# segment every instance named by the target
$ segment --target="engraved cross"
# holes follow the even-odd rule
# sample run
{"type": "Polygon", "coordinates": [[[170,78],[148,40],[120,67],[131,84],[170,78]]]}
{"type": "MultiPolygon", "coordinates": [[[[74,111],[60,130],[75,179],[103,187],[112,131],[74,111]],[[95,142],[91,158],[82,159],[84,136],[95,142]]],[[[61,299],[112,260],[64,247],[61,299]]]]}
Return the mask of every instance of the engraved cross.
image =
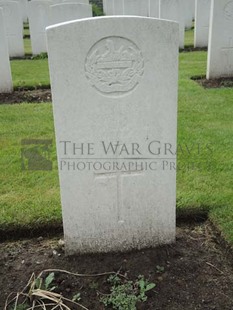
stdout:
{"type": "Polygon", "coordinates": [[[124,223],[124,219],[122,215],[123,205],[122,185],[122,181],[124,176],[141,176],[144,171],[143,170],[139,170],[123,171],[117,170],[119,171],[107,172],[99,173],[95,173],[95,177],[98,178],[104,178],[115,177],[116,179],[117,187],[116,185],[117,197],[117,217],[118,223],[124,223]]]}

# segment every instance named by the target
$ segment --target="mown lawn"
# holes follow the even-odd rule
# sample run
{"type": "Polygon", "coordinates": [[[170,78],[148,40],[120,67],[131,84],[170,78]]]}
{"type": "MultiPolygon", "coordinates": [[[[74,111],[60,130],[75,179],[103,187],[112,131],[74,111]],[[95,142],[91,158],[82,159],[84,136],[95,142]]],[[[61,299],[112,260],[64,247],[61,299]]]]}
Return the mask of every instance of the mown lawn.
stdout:
{"type": "MultiPolygon", "coordinates": [[[[233,149],[232,138],[233,124],[232,120],[233,110],[233,88],[211,89],[204,89],[190,77],[205,74],[207,53],[202,51],[189,53],[180,53],[179,88],[178,129],[178,159],[177,182],[177,207],[178,213],[194,211],[198,212],[202,210],[208,211],[211,219],[221,230],[226,239],[233,243],[233,197],[232,193],[233,183],[233,149]]],[[[31,104],[25,103],[18,105],[0,105],[0,115],[1,119],[0,128],[0,163],[1,167],[0,174],[0,228],[4,229],[24,227],[37,227],[45,223],[61,223],[61,210],[59,194],[58,173],[56,160],[55,143],[53,142],[51,157],[53,161],[53,170],[44,172],[38,171],[21,171],[21,140],[27,138],[54,139],[53,119],[51,104],[31,104]]],[[[14,82],[14,86],[30,86],[49,85],[49,79],[47,59],[38,60],[15,60],[11,62],[14,82]]]]}
{"type": "Polygon", "coordinates": [[[24,87],[30,87],[28,88],[34,87],[34,88],[38,87],[49,86],[50,84],[49,76],[48,61],[47,59],[37,59],[29,60],[31,59],[28,59],[24,60],[11,60],[12,75],[14,87],[18,88],[19,87],[23,88],[24,87]]]}
{"type": "Polygon", "coordinates": [[[58,177],[56,163],[56,152],[54,142],[51,157],[53,164],[53,171],[22,171],[21,167],[22,163],[21,156],[21,139],[54,139],[53,120],[52,115],[51,104],[18,104],[16,105],[4,105],[0,106],[0,116],[1,120],[0,127],[1,136],[0,141],[0,161],[1,165],[0,178],[0,182],[1,186],[0,191],[0,227],[3,228],[38,225],[42,223],[61,220],[61,215],[59,193],[58,177]]]}
{"type": "Polygon", "coordinates": [[[185,46],[193,46],[194,44],[194,30],[192,29],[188,30],[185,32],[185,46]]]}

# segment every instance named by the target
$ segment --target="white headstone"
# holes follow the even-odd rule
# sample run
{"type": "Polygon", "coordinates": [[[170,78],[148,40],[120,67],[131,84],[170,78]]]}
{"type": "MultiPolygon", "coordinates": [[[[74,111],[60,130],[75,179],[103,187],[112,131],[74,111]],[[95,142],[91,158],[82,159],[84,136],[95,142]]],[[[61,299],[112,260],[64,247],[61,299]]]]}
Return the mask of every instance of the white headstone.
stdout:
{"type": "Polygon", "coordinates": [[[24,55],[23,31],[23,26],[21,12],[19,3],[15,1],[10,1],[6,0],[8,1],[0,1],[0,8],[3,8],[3,14],[5,26],[8,42],[9,53],[10,57],[23,57],[24,55]]]}
{"type": "Polygon", "coordinates": [[[150,0],[124,0],[124,15],[144,16],[146,16],[148,17],[150,13],[149,10],[149,6],[150,0]]]}
{"type": "Polygon", "coordinates": [[[107,0],[102,0],[103,6],[103,12],[106,16],[106,12],[107,0]]]}
{"type": "Polygon", "coordinates": [[[182,0],[182,4],[180,8],[181,12],[184,16],[185,26],[186,29],[191,29],[193,25],[193,5],[191,4],[195,3],[194,0],[182,0]]]}
{"type": "Polygon", "coordinates": [[[4,22],[3,17],[3,10],[4,9],[0,8],[0,43],[1,41],[0,48],[0,69],[1,67],[0,74],[0,93],[7,93],[12,92],[13,88],[12,83],[11,71],[9,57],[8,44],[6,35],[4,22]]]}
{"type": "Polygon", "coordinates": [[[72,3],[76,3],[89,4],[89,0],[52,0],[52,4],[66,3],[67,2],[72,3]]]}
{"type": "Polygon", "coordinates": [[[208,53],[207,78],[210,79],[222,77],[233,77],[233,1],[225,0],[215,0],[212,4],[211,10],[210,27],[210,33],[208,53]]]}
{"type": "Polygon", "coordinates": [[[103,3],[103,7],[105,15],[113,15],[115,14],[114,10],[114,6],[115,0],[105,0],[103,3]]]}
{"type": "Polygon", "coordinates": [[[32,50],[33,55],[36,55],[45,52],[47,52],[47,47],[46,40],[45,29],[49,24],[49,7],[52,3],[52,2],[44,0],[32,0],[34,1],[29,1],[28,5],[29,11],[29,20],[30,34],[32,50]]]}
{"type": "Polygon", "coordinates": [[[149,5],[150,5],[149,8],[149,16],[152,17],[159,18],[159,0],[150,0],[149,5]]]}
{"type": "Polygon", "coordinates": [[[105,15],[123,15],[124,13],[124,0],[106,0],[103,2],[103,6],[105,15]]]}
{"type": "Polygon", "coordinates": [[[165,150],[166,146],[175,150],[176,146],[178,51],[178,27],[177,23],[151,18],[117,16],[86,19],[53,26],[47,28],[48,51],[55,123],[64,227],[66,250],[68,254],[75,253],[121,251],[152,246],[175,241],[176,173],[173,166],[175,162],[175,154],[165,150]],[[114,149],[118,144],[117,153],[111,152],[110,142],[114,149]]]}
{"type": "Polygon", "coordinates": [[[193,21],[195,18],[195,0],[192,0],[191,3],[192,17],[193,21]]]}
{"type": "Polygon", "coordinates": [[[22,10],[23,21],[26,22],[28,21],[28,0],[19,0],[21,4],[22,10]]]}
{"type": "Polygon", "coordinates": [[[88,4],[76,3],[61,3],[59,4],[51,5],[50,8],[49,17],[50,25],[78,19],[83,18],[92,17],[92,6],[88,4]]]}
{"type": "Polygon", "coordinates": [[[160,0],[105,0],[103,3],[104,11],[106,15],[126,15],[145,16],[149,16],[150,12],[150,1],[153,1],[152,8],[153,14],[156,14],[156,10],[157,8],[155,4],[160,0]]]}
{"type": "Polygon", "coordinates": [[[20,13],[22,19],[22,23],[25,22],[27,22],[27,2],[29,1],[25,0],[13,0],[19,3],[20,13]]]}
{"type": "Polygon", "coordinates": [[[160,0],[160,17],[161,19],[165,19],[175,21],[179,23],[179,46],[180,48],[184,48],[185,25],[184,22],[184,15],[181,14],[181,7],[182,3],[181,0],[160,0]]]}
{"type": "Polygon", "coordinates": [[[195,13],[195,19],[194,40],[194,47],[207,47],[208,45],[209,31],[210,11],[211,0],[196,0],[195,13]]]}
{"type": "Polygon", "coordinates": [[[114,15],[123,15],[124,13],[124,0],[114,0],[114,15]]]}

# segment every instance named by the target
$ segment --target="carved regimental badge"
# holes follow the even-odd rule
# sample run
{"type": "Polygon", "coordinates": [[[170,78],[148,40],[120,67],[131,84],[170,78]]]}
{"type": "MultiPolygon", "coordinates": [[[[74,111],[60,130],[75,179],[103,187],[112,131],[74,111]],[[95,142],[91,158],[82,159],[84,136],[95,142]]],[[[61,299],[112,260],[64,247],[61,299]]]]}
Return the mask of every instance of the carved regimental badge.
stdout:
{"type": "Polygon", "coordinates": [[[91,85],[103,94],[116,95],[121,95],[134,89],[140,81],[144,71],[144,63],[141,51],[138,48],[134,43],[127,39],[120,37],[107,37],[96,43],[90,50],[87,56],[85,64],[86,77],[87,77],[91,85]]]}
{"type": "Polygon", "coordinates": [[[224,12],[226,19],[231,20],[233,20],[233,1],[231,1],[227,3],[224,9],[224,12]]]}

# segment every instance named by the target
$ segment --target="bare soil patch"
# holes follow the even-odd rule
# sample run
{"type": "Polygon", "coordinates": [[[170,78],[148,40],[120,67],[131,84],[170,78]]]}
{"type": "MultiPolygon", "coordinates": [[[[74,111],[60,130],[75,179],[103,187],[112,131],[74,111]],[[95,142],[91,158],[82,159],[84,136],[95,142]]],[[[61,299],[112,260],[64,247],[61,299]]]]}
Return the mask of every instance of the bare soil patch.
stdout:
{"type": "MultiPolygon", "coordinates": [[[[232,261],[226,251],[216,242],[218,240],[210,225],[205,223],[179,225],[177,229],[177,239],[175,244],[146,250],[127,253],[118,253],[91,255],[82,255],[70,257],[65,256],[62,247],[58,245],[58,241],[61,237],[47,239],[42,238],[0,243],[0,309],[4,309],[4,302],[8,294],[12,291],[16,292],[23,289],[33,272],[37,274],[41,271],[48,268],[63,269],[76,273],[91,274],[114,271],[119,271],[133,281],[140,275],[144,275],[146,279],[156,284],[155,288],[148,292],[148,301],[137,304],[137,309],[154,310],[191,310],[198,309],[233,310],[233,270],[232,261]],[[159,272],[157,266],[163,267],[159,272]]],[[[60,293],[69,298],[80,292],[81,296],[80,302],[90,310],[107,309],[99,301],[99,294],[109,294],[109,287],[106,276],[80,278],[61,273],[55,271],[55,280],[56,292],[60,293]]]]}
{"type": "Polygon", "coordinates": [[[34,89],[32,90],[15,90],[14,92],[10,93],[0,93],[0,104],[16,104],[26,102],[33,103],[50,102],[52,101],[51,90],[49,89],[34,89]]]}
{"type": "Polygon", "coordinates": [[[207,47],[199,47],[189,46],[185,46],[184,49],[180,49],[180,52],[192,52],[203,51],[207,51],[207,47]]]}
{"type": "Polygon", "coordinates": [[[204,77],[206,76],[196,76],[198,77],[193,77],[190,79],[194,80],[199,83],[202,87],[207,88],[218,88],[229,87],[233,87],[233,77],[228,77],[216,79],[209,79],[209,80],[204,77]]]}

